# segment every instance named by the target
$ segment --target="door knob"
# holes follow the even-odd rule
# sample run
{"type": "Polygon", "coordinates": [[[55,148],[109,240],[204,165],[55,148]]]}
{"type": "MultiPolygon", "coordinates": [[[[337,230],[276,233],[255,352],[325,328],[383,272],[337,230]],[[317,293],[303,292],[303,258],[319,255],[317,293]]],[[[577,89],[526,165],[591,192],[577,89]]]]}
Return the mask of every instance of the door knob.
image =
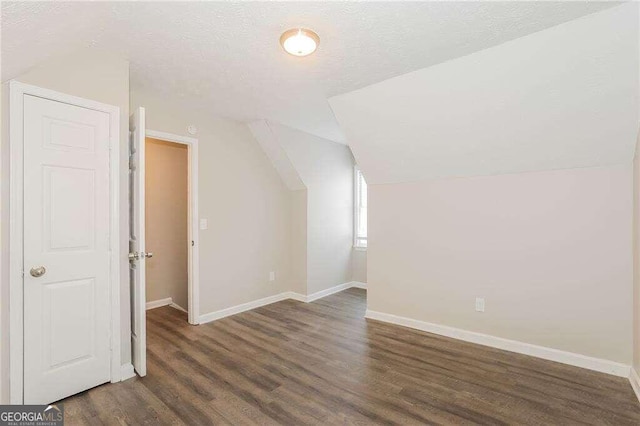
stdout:
{"type": "Polygon", "coordinates": [[[146,253],[144,252],[135,252],[133,253],[129,253],[128,257],[130,261],[131,260],[139,260],[143,258],[149,258],[153,257],[153,253],[151,252],[146,253]]]}
{"type": "Polygon", "coordinates": [[[30,275],[37,278],[42,276],[46,273],[46,269],[44,266],[40,266],[38,267],[34,267],[30,269],[30,275]]]}

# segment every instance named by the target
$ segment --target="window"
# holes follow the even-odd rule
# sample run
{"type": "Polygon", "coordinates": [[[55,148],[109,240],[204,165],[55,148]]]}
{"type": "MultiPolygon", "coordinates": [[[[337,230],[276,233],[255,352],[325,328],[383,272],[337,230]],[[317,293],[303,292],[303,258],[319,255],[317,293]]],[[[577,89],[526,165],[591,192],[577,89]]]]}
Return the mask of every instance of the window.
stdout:
{"type": "Polygon", "coordinates": [[[354,247],[359,248],[367,248],[367,185],[361,170],[355,165],[354,174],[354,247]]]}

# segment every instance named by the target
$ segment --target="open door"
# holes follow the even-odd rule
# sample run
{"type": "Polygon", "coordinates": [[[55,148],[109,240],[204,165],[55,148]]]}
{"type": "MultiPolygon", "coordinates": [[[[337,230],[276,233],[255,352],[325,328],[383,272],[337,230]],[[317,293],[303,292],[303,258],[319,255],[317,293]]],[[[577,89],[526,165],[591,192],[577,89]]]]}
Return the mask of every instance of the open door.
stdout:
{"type": "Polygon", "coordinates": [[[131,319],[132,335],[133,365],[135,370],[139,376],[146,376],[146,324],[145,259],[151,255],[146,253],[145,240],[145,109],[139,106],[130,117],[130,146],[129,167],[130,221],[129,256],[130,264],[131,306],[132,317],[131,319]]]}

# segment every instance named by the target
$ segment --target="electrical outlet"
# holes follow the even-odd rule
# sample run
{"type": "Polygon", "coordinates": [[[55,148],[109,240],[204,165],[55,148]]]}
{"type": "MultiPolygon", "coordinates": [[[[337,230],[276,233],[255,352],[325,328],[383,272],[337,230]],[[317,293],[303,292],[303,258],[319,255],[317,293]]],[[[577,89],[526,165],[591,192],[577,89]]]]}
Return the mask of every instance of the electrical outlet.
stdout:
{"type": "Polygon", "coordinates": [[[273,271],[269,273],[269,281],[275,281],[275,271],[274,273],[273,271]]]}
{"type": "Polygon", "coordinates": [[[475,310],[478,312],[484,312],[485,310],[485,299],[483,298],[476,298],[475,301],[475,310]]]}

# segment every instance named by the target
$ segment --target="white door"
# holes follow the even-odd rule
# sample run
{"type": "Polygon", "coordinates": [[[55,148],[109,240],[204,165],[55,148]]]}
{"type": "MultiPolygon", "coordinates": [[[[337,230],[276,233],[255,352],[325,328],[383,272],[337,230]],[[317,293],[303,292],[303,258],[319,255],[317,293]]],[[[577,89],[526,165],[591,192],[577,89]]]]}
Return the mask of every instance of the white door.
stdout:
{"type": "Polygon", "coordinates": [[[24,99],[24,398],[24,404],[47,404],[110,381],[110,334],[111,311],[110,288],[110,245],[109,114],[25,94],[24,99]]]}
{"type": "Polygon", "coordinates": [[[145,272],[146,268],[145,261],[147,256],[145,243],[145,108],[139,107],[130,118],[130,165],[129,169],[130,197],[130,257],[131,306],[132,310],[132,343],[134,368],[139,376],[146,376],[146,311],[145,272]]]}

